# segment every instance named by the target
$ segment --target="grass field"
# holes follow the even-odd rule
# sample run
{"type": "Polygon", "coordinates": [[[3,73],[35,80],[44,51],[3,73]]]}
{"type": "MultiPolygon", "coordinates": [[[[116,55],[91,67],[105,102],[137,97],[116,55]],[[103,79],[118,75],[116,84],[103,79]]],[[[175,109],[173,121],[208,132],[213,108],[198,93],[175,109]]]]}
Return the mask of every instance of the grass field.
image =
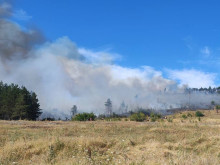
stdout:
{"type": "Polygon", "coordinates": [[[29,121],[0,121],[0,164],[18,164],[22,165],[29,164],[56,164],[61,165],[84,164],[132,164],[178,164],[193,165],[198,164],[211,165],[220,164],[220,115],[213,111],[202,111],[206,116],[199,119],[194,116],[195,112],[185,112],[181,114],[177,114],[170,116],[166,119],[152,122],[111,121],[113,122],[101,121],[88,122],[40,121],[33,122],[29,121]],[[182,115],[189,116],[184,119],[182,115]],[[188,113],[192,114],[191,118],[188,113]]]}

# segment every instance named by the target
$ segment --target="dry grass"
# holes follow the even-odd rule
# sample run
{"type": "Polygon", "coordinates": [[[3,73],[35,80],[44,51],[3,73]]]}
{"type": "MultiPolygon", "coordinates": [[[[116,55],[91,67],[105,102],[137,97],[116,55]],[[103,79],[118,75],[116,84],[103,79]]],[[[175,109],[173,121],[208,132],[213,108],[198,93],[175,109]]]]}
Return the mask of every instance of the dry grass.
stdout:
{"type": "MultiPolygon", "coordinates": [[[[213,111],[205,111],[206,116],[199,121],[195,116],[183,119],[182,114],[178,114],[170,116],[172,122],[168,122],[166,119],[156,122],[142,122],[142,123],[126,121],[110,122],[101,121],[89,122],[66,122],[58,121],[54,122],[40,121],[35,122],[25,121],[0,121],[0,164],[34,164],[38,165],[43,164],[57,164],[61,165],[88,164],[133,164],[183,164],[187,165],[196,164],[208,164],[212,165],[216,164],[220,164],[220,115],[213,111]]],[[[188,111],[183,113],[187,115],[188,111]]]]}

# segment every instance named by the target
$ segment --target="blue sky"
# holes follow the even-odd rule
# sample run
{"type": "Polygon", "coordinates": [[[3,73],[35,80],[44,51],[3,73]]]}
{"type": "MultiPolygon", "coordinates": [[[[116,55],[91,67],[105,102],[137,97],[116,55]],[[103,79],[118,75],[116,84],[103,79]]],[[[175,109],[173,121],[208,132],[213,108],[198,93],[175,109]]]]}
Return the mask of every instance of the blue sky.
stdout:
{"type": "Polygon", "coordinates": [[[60,37],[67,36],[79,46],[96,51],[104,51],[120,54],[121,59],[114,61],[119,65],[132,68],[143,66],[150,66],[162,72],[164,76],[179,81],[197,76],[202,76],[198,81],[205,80],[211,85],[220,85],[220,77],[219,73],[220,67],[220,24],[219,20],[220,16],[220,1],[214,0],[171,0],[167,1],[161,0],[128,0],[124,1],[116,0],[110,0],[106,1],[100,0],[82,0],[78,1],[72,0],[67,0],[63,1],[59,0],[48,1],[38,0],[16,0],[15,7],[15,14],[14,19],[23,25],[32,26],[36,26],[43,32],[47,39],[53,41],[60,37]]]}

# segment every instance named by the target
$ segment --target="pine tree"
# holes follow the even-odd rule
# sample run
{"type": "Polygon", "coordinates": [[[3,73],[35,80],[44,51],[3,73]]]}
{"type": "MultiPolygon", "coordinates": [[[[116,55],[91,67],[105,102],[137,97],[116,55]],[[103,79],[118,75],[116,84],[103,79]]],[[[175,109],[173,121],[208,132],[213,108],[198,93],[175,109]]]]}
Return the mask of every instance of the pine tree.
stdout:
{"type": "Polygon", "coordinates": [[[20,119],[25,119],[25,118],[27,114],[27,109],[28,105],[26,105],[24,98],[24,97],[21,93],[16,99],[15,107],[13,108],[13,112],[11,117],[13,117],[11,118],[16,120],[20,119]]]}
{"type": "Polygon", "coordinates": [[[71,116],[74,117],[77,113],[77,106],[75,104],[71,109],[71,116]]]}
{"type": "Polygon", "coordinates": [[[21,87],[21,88],[17,85],[13,84],[9,85],[5,84],[2,82],[0,82],[0,119],[9,120],[14,119],[12,120],[24,119],[31,120],[35,120],[40,116],[41,112],[40,105],[38,102],[37,95],[33,92],[29,92],[25,87],[21,87]]]}
{"type": "Polygon", "coordinates": [[[112,114],[112,101],[109,99],[107,99],[106,103],[105,101],[106,114],[107,116],[111,116],[112,114]]]}
{"type": "Polygon", "coordinates": [[[119,108],[119,112],[122,114],[125,113],[126,106],[124,102],[125,101],[123,101],[120,106],[119,108]]]}
{"type": "Polygon", "coordinates": [[[42,113],[40,108],[40,104],[38,103],[38,99],[36,93],[32,92],[30,97],[31,99],[31,103],[29,109],[28,117],[26,117],[30,120],[36,120],[42,113]]]}

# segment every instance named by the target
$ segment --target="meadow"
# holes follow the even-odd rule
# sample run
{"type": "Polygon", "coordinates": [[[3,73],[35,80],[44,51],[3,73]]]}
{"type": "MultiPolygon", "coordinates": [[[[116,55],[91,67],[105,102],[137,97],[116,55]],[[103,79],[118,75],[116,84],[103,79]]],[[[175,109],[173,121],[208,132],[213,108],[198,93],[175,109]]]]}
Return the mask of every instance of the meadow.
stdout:
{"type": "Polygon", "coordinates": [[[199,118],[195,116],[195,112],[189,111],[167,116],[167,119],[160,119],[155,122],[145,121],[146,122],[124,121],[90,121],[86,122],[68,121],[25,121],[21,120],[17,121],[0,121],[0,164],[3,165],[11,164],[26,165],[32,164],[36,165],[51,164],[62,165],[89,164],[93,165],[122,164],[138,165],[139,164],[158,164],[203,165],[215,165],[220,164],[220,115],[213,111],[202,111],[206,116],[199,118]]]}

